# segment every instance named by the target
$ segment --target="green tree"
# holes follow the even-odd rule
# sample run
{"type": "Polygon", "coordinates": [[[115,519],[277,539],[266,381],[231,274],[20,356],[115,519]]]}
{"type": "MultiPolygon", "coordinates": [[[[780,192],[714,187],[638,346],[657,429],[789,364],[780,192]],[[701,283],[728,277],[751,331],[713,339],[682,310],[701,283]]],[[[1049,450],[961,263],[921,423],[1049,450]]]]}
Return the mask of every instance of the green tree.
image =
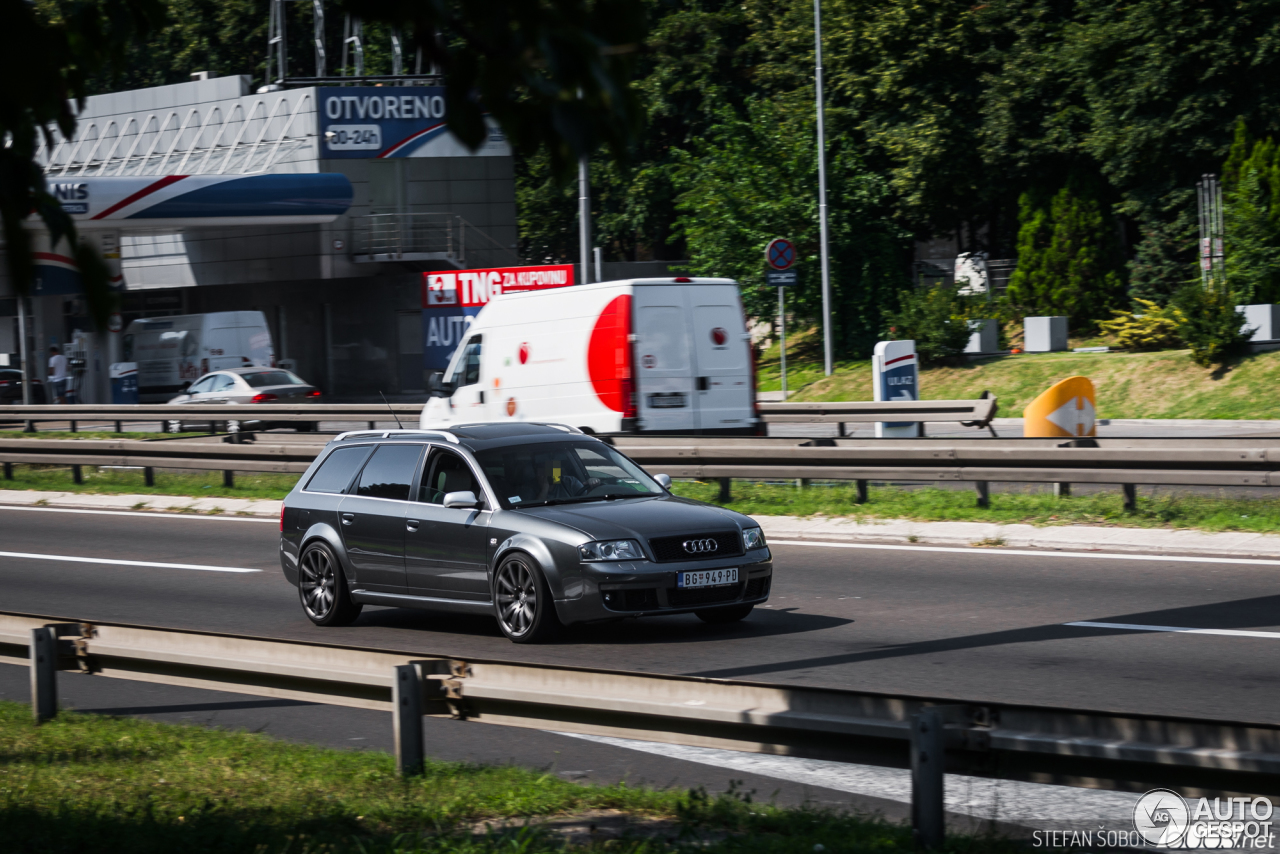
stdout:
{"type": "Polygon", "coordinates": [[[1226,272],[1228,286],[1244,304],[1280,302],[1280,149],[1272,139],[1252,141],[1241,121],[1237,128],[1236,138],[1226,162],[1223,175],[1226,272]]]}
{"type": "Polygon", "coordinates": [[[975,298],[962,296],[954,286],[944,284],[932,287],[908,288],[899,295],[900,309],[885,312],[890,338],[914,340],[921,366],[930,367],[960,364],[964,361],[964,351],[972,334],[968,320],[975,315],[975,298]]]}
{"type": "MultiPolygon", "coordinates": [[[[745,308],[752,317],[771,319],[776,316],[776,290],[765,285],[764,249],[771,238],[788,237],[798,246],[798,284],[788,295],[788,309],[807,321],[820,322],[822,317],[815,135],[812,117],[785,116],[777,104],[765,100],[749,103],[745,118],[723,109],[709,136],[686,153],[679,176],[678,225],[689,247],[693,273],[731,277],[742,283],[745,308]]],[[[839,355],[867,356],[883,332],[883,309],[896,303],[896,293],[905,285],[905,233],[888,218],[886,180],[865,168],[849,138],[832,139],[829,160],[830,229],[833,341],[839,355]]]]}

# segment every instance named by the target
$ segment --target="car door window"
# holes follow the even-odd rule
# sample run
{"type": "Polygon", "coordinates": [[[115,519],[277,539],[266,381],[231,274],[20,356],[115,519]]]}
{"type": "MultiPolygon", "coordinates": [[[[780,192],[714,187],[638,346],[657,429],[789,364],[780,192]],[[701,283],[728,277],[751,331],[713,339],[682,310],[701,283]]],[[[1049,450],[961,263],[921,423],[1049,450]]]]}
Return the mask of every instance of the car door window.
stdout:
{"type": "Polygon", "coordinates": [[[406,501],[410,498],[411,485],[422,449],[421,445],[390,444],[380,446],[362,470],[355,493],[361,497],[379,498],[406,501]]]}
{"type": "Polygon", "coordinates": [[[470,468],[460,456],[449,451],[436,449],[428,458],[424,471],[424,476],[420,486],[418,500],[424,503],[443,505],[444,496],[450,492],[469,491],[479,497],[482,493],[470,468]]]}
{"type": "Polygon", "coordinates": [[[327,457],[319,469],[311,478],[306,488],[308,491],[327,493],[342,493],[347,489],[356,473],[372,451],[372,446],[364,445],[337,449],[327,457]]]}
{"type": "Polygon", "coordinates": [[[211,391],[217,375],[211,375],[200,379],[187,389],[189,394],[197,394],[211,391]]]}
{"type": "Polygon", "coordinates": [[[215,376],[213,384],[210,391],[216,393],[227,391],[235,387],[235,380],[231,375],[223,374],[219,374],[215,376]]]}
{"type": "Polygon", "coordinates": [[[455,388],[475,384],[480,381],[480,365],[482,345],[482,336],[477,335],[469,339],[450,379],[455,388]]]}

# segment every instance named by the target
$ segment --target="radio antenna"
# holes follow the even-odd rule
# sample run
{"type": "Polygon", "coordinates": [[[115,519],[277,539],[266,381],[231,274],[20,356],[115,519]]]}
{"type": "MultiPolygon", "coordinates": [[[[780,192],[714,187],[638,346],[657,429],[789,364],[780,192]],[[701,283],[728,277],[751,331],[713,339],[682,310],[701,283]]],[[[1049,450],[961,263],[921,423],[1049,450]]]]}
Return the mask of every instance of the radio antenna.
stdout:
{"type": "Polygon", "coordinates": [[[404,429],[395,412],[385,397],[385,393],[384,395],[380,390],[379,393],[382,398],[384,402],[388,407],[392,414],[397,424],[399,429],[404,429]]]}

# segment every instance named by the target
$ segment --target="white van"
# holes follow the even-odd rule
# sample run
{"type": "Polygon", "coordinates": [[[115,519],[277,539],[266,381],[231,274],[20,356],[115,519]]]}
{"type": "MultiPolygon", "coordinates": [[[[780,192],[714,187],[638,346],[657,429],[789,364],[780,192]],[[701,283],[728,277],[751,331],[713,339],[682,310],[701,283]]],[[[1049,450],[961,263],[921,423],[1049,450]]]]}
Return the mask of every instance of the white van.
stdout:
{"type": "Polygon", "coordinates": [[[131,322],[125,331],[123,343],[124,362],[137,362],[139,402],[146,403],[167,401],[192,382],[210,371],[246,366],[275,367],[275,357],[270,333],[265,316],[261,311],[229,311],[139,319],[131,322]]]}
{"type": "Polygon", "coordinates": [[[467,330],[443,377],[435,377],[419,426],[438,429],[460,423],[518,421],[557,422],[603,434],[627,432],[703,432],[754,433],[759,423],[755,405],[754,361],[738,288],[731,279],[678,278],[617,281],[503,295],[486,304],[467,330]]]}

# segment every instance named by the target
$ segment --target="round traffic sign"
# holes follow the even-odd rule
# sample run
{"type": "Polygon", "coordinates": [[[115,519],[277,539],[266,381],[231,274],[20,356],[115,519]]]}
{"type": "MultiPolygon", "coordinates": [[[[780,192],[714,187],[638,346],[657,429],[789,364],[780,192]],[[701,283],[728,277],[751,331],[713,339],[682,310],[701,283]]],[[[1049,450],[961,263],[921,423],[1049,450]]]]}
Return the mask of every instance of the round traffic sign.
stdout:
{"type": "Polygon", "coordinates": [[[796,262],[796,249],[790,240],[778,238],[771,241],[766,248],[766,262],[773,270],[787,270],[796,262]]]}

